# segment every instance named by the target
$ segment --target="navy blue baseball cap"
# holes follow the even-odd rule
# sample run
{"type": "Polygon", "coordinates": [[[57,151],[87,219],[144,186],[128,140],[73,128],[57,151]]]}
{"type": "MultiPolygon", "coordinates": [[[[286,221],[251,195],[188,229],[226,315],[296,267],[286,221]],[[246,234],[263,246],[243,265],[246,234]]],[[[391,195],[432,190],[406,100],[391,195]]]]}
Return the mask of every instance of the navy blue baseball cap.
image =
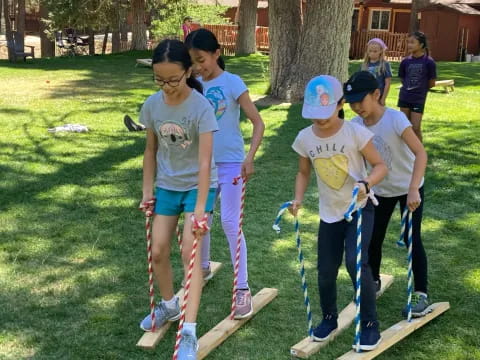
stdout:
{"type": "Polygon", "coordinates": [[[378,82],[374,75],[368,71],[360,71],[353,74],[344,85],[344,96],[347,103],[353,103],[362,101],[365,96],[370,93],[379,88],[378,82]]]}

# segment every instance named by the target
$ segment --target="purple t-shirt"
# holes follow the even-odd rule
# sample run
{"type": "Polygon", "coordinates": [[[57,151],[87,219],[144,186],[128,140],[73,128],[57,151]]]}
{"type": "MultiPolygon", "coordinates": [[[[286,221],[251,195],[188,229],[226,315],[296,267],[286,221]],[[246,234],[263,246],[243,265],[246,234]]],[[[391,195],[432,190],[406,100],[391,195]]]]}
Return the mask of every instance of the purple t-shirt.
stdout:
{"type": "Polygon", "coordinates": [[[436,79],[436,65],[434,61],[431,57],[425,55],[418,58],[411,56],[404,58],[401,63],[399,69],[399,76],[402,81],[402,87],[400,90],[399,100],[405,102],[415,104],[424,104],[426,100],[428,89],[429,91],[429,80],[436,79]]]}

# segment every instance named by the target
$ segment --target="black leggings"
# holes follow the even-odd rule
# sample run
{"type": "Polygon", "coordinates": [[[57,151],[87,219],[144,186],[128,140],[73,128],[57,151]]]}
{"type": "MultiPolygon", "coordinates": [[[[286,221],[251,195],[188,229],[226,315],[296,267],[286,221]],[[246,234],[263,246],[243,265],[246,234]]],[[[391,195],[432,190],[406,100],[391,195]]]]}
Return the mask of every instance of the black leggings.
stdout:
{"type": "MultiPolygon", "coordinates": [[[[407,195],[393,197],[386,197],[376,196],[380,204],[375,208],[374,227],[369,250],[369,261],[375,281],[380,279],[380,268],[382,256],[382,246],[390,219],[397,203],[400,202],[401,215],[406,205],[407,195]]],[[[427,275],[427,257],[421,239],[421,225],[423,212],[424,196],[424,192],[423,187],[419,189],[421,200],[420,206],[413,212],[412,227],[412,268],[414,276],[414,285],[415,291],[427,293],[428,276],[427,275]]],[[[407,245],[408,232],[406,227],[404,240],[407,245]]]]}
{"type": "MultiPolygon", "coordinates": [[[[318,255],[317,266],[321,308],[324,316],[329,314],[338,316],[336,282],[339,268],[342,262],[344,252],[346,267],[355,289],[356,279],[356,250],[357,226],[358,212],[354,212],[351,223],[344,220],[334,223],[320,222],[318,237],[318,255]]],[[[368,251],[373,225],[374,212],[372,203],[369,200],[362,212],[362,254],[361,277],[361,321],[372,321],[377,319],[375,292],[375,287],[370,267],[368,263],[368,251]]]]}

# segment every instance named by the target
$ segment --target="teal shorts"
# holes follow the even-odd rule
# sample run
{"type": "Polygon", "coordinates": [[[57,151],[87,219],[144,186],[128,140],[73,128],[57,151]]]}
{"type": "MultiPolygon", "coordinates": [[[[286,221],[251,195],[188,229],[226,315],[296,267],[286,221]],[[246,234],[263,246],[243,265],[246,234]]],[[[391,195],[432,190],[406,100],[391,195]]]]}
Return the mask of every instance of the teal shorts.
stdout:
{"type": "MultiPolygon", "coordinates": [[[[180,215],[183,211],[185,213],[194,212],[197,199],[197,189],[193,189],[188,191],[176,191],[168,190],[157,187],[156,190],[156,196],[155,213],[159,215],[170,216],[180,215]]],[[[205,212],[212,212],[213,210],[216,194],[216,188],[210,188],[208,194],[205,208],[205,212]]]]}

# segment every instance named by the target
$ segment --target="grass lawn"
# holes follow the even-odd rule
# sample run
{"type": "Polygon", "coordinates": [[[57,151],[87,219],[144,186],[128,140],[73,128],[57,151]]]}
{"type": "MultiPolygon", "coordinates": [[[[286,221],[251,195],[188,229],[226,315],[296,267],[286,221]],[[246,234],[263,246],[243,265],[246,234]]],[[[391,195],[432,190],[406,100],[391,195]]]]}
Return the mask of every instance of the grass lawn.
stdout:
{"type": "MultiPolygon", "coordinates": [[[[141,198],[141,168],[145,134],[127,132],[121,119],[127,112],[135,119],[144,100],[156,90],[150,69],[134,66],[136,57],[148,57],[148,53],[129,53],[101,57],[57,58],[13,65],[0,61],[0,240],[0,359],[170,359],[174,341],[173,327],[154,352],[145,351],[134,347],[142,333],[137,324],[148,312],[148,284],[143,216],[136,208],[141,198]],[[48,133],[46,129],[65,123],[81,123],[92,129],[88,134],[48,133]]],[[[439,63],[439,79],[456,79],[455,93],[434,92],[429,95],[424,120],[424,140],[429,154],[423,232],[429,262],[430,294],[433,301],[450,301],[452,309],[386,352],[380,359],[480,359],[480,246],[479,215],[480,187],[480,64],[439,63]]],[[[279,205],[292,197],[297,160],[290,146],[298,131],[310,123],[300,117],[301,105],[278,105],[259,108],[267,126],[264,143],[256,162],[257,173],[247,188],[245,231],[249,245],[250,284],[255,293],[263,287],[279,288],[278,298],[210,355],[209,359],[289,359],[289,348],[306,335],[306,324],[291,220],[283,224],[284,232],[278,237],[271,227],[279,205]]],[[[227,264],[205,288],[198,320],[198,333],[203,334],[229,313],[232,274],[226,242],[217,217],[213,229],[212,259],[227,264]]],[[[382,330],[400,320],[400,312],[406,300],[406,252],[394,246],[399,233],[399,215],[395,214],[384,248],[383,272],[395,275],[394,285],[377,301],[382,330]]],[[[316,234],[318,223],[316,184],[312,181],[301,217],[307,275],[315,323],[321,318],[316,282],[316,234]]],[[[268,57],[256,55],[227,59],[227,69],[244,77],[253,95],[263,95],[268,89],[268,57]]],[[[353,326],[312,359],[333,359],[352,348],[353,326]]],[[[351,283],[343,267],[339,276],[339,307],[343,308],[352,298],[351,283]]],[[[396,106],[399,82],[395,80],[387,103],[396,106]]],[[[176,286],[181,280],[178,252],[175,248],[176,286]]],[[[242,122],[247,142],[250,138],[251,125],[242,122]]],[[[352,62],[352,71],[359,63],[352,62]]]]}

